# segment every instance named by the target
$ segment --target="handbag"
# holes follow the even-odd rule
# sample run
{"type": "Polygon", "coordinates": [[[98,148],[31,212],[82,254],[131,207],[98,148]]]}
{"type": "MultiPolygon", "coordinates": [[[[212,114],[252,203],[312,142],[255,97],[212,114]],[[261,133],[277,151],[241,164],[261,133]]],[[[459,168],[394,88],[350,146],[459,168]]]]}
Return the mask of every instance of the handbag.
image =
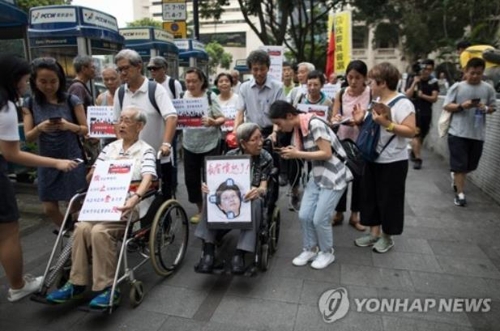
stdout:
{"type": "Polygon", "coordinates": [[[439,135],[441,138],[447,135],[449,128],[451,123],[452,113],[444,109],[442,109],[438,122],[438,131],[439,135]]]}

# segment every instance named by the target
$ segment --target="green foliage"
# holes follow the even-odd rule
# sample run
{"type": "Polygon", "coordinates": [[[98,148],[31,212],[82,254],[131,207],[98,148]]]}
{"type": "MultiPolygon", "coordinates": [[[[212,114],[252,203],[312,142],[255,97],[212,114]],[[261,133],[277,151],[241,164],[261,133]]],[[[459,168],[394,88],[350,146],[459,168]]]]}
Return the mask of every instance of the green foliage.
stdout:
{"type": "Polygon", "coordinates": [[[229,0],[200,0],[198,1],[199,7],[199,12],[201,17],[204,18],[209,18],[213,17],[215,20],[219,20],[224,10],[223,6],[225,6],[229,5],[229,0]]]}
{"type": "Polygon", "coordinates": [[[229,69],[232,62],[232,54],[225,52],[224,48],[218,43],[218,42],[214,41],[209,43],[204,47],[209,56],[208,66],[208,70],[210,75],[215,74],[218,66],[219,66],[225,69],[229,69]]]}
{"type": "Polygon", "coordinates": [[[27,12],[28,12],[30,8],[40,6],[56,5],[71,4],[71,0],[67,1],[68,0],[17,0],[17,5],[22,9],[27,12]]]}
{"type": "Polygon", "coordinates": [[[126,23],[127,27],[144,27],[149,26],[158,28],[162,28],[162,23],[153,19],[149,18],[143,18],[130,22],[128,22],[126,23]]]}

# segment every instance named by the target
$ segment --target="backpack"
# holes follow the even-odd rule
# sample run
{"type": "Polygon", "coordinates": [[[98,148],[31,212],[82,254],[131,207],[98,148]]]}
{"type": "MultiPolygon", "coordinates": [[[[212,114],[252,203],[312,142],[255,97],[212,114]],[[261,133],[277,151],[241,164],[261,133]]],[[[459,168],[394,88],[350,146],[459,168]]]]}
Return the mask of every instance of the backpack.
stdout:
{"type": "MultiPolygon", "coordinates": [[[[374,121],[370,112],[368,114],[364,121],[363,125],[361,126],[359,134],[357,139],[356,144],[359,149],[365,160],[373,163],[386,148],[395,137],[395,135],[392,135],[380,152],[377,152],[377,148],[380,137],[380,125],[374,121]]],[[[406,99],[406,97],[402,95],[399,95],[391,101],[388,105],[390,109],[395,103],[401,99],[406,99]]]]}
{"type": "MultiPolygon", "coordinates": [[[[155,92],[157,87],[157,83],[154,81],[150,81],[149,79],[148,84],[148,94],[149,100],[151,104],[161,116],[162,115],[158,105],[155,98],[155,92]]],[[[123,110],[123,103],[125,91],[125,85],[121,85],[118,90],[118,97],[121,110],[122,108],[123,110]]]]}
{"type": "Polygon", "coordinates": [[[172,94],[174,99],[176,99],[180,97],[181,96],[176,95],[175,82],[177,80],[173,79],[175,78],[169,77],[169,83],[168,81],[169,90],[170,90],[172,94]]]}
{"type": "MultiPolygon", "coordinates": [[[[346,158],[336,151],[332,145],[332,152],[351,172],[355,180],[357,180],[363,176],[364,170],[365,161],[362,155],[355,142],[350,139],[342,139],[344,140],[339,140],[341,145],[345,152],[346,158]]],[[[310,119],[317,119],[323,122],[329,127],[328,123],[322,119],[318,117],[313,117],[310,119]]]]}

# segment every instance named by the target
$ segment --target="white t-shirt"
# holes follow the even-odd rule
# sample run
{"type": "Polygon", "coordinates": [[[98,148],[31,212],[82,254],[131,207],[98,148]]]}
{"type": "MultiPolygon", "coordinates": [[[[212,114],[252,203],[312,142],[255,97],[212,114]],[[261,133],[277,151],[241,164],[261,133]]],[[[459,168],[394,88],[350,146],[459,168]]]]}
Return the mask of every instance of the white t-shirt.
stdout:
{"type": "MultiPolygon", "coordinates": [[[[147,122],[145,128],[140,132],[139,139],[143,140],[157,151],[158,151],[163,142],[165,127],[165,120],[170,116],[177,116],[176,111],[165,89],[161,84],[158,84],[155,92],[155,99],[161,112],[161,116],[151,103],[148,94],[148,79],[144,79],[144,81],[140,88],[134,92],[130,91],[127,84],[125,87],[125,91],[123,101],[123,109],[132,105],[141,108],[147,116],[147,122]]],[[[114,117],[115,121],[119,120],[121,111],[119,99],[119,93],[117,92],[114,97],[114,117]]]]}
{"type": "MultiPolygon", "coordinates": [[[[409,139],[401,136],[396,135],[380,155],[375,162],[378,163],[390,163],[409,159],[408,158],[407,146],[409,139]]],[[[395,105],[391,109],[391,113],[392,121],[397,124],[401,124],[410,114],[415,112],[413,103],[408,98],[404,98],[397,101],[395,105]]],[[[377,149],[379,152],[389,140],[394,133],[387,132],[382,126],[380,129],[380,137],[377,149]]],[[[388,101],[389,104],[394,98],[388,101]]]]}
{"type": "MultiPolygon", "coordinates": [[[[176,99],[177,99],[170,89],[169,84],[171,79],[173,79],[169,76],[166,76],[166,79],[161,84],[165,89],[167,91],[167,95],[169,96],[171,100],[176,99]]],[[[174,79],[174,83],[174,87],[175,93],[180,99],[180,96],[183,90],[182,91],[182,86],[180,82],[179,81],[174,79]]]]}
{"type": "Polygon", "coordinates": [[[19,141],[20,139],[19,133],[18,129],[17,112],[15,104],[8,100],[6,107],[5,105],[0,111],[0,140],[7,141],[19,141]]]}

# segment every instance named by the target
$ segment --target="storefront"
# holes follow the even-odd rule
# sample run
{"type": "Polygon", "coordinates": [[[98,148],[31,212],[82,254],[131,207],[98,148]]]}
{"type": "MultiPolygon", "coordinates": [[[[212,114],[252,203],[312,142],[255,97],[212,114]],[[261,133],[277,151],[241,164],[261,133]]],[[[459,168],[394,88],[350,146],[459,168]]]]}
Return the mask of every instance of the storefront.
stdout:
{"type": "Polygon", "coordinates": [[[26,13],[17,7],[15,0],[4,0],[0,2],[0,53],[7,51],[24,57],[30,59],[27,35],[28,18],[26,13]]]}

